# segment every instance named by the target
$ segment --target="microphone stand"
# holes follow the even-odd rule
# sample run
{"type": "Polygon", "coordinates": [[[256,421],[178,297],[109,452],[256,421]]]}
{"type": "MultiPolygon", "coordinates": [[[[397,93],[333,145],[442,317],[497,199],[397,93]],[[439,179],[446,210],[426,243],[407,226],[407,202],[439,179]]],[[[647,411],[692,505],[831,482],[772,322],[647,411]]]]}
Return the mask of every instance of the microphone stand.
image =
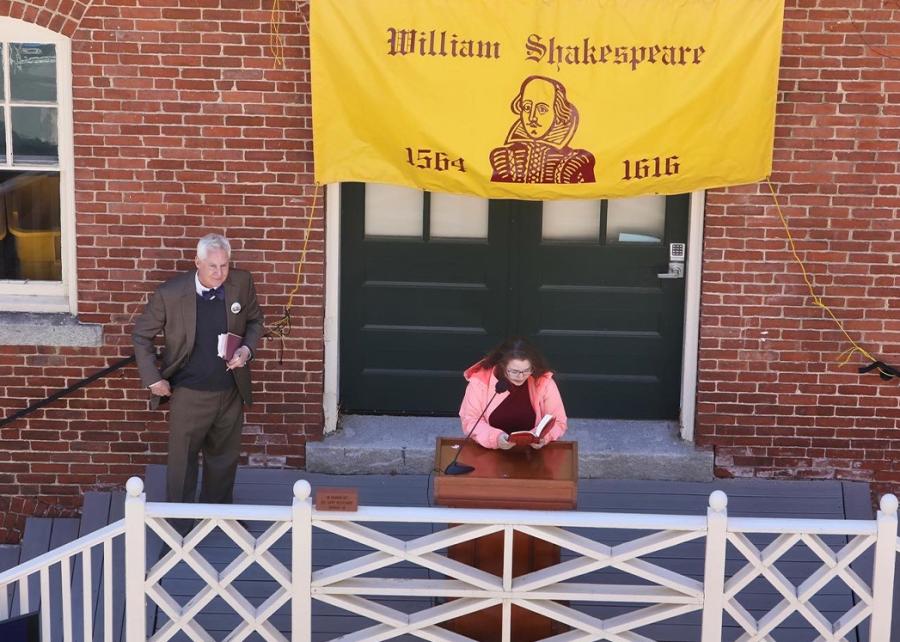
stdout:
{"type": "Polygon", "coordinates": [[[503,378],[496,383],[494,393],[489,400],[481,414],[466,435],[455,456],[448,466],[444,470],[444,475],[457,475],[472,472],[475,468],[470,465],[457,463],[458,458],[478,424],[484,416],[486,412],[496,395],[508,389],[508,384],[503,378]]]}

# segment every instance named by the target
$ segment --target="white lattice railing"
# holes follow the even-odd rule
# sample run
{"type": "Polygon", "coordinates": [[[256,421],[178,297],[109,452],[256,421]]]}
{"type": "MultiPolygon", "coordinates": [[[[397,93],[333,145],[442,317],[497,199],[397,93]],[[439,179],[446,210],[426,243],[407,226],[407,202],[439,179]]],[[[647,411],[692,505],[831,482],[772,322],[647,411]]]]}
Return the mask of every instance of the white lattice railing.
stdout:
{"type": "MultiPolygon", "coordinates": [[[[717,572],[715,592],[708,592],[708,601],[718,602],[744,632],[739,641],[775,640],[772,631],[793,614],[798,614],[820,635],[815,640],[840,642],[865,620],[869,619],[870,641],[889,642],[893,601],[893,582],[897,548],[897,498],[890,494],[882,498],[876,521],[751,518],[727,518],[725,514],[726,500],[722,497],[712,498],[711,506],[721,505],[721,510],[711,508],[708,541],[722,541],[717,531],[724,531],[726,541],[738,551],[746,563],[722,583],[717,572]],[[829,620],[811,601],[824,587],[838,579],[852,592],[855,604],[834,620],[829,620]],[[751,615],[738,598],[741,591],[758,578],[764,579],[782,597],[777,604],[758,618],[751,615]],[[797,585],[788,580],[777,564],[788,552],[796,549],[800,544],[812,553],[821,565],[797,585]],[[872,586],[868,585],[850,565],[867,552],[872,552],[872,586]],[[772,536],[761,549],[750,539],[754,535],[772,536]],[[822,538],[831,536],[850,541],[829,544],[822,538]]],[[[707,589],[712,577],[707,566],[707,589]]]]}
{"type": "Polygon", "coordinates": [[[229,639],[242,640],[254,632],[270,642],[288,640],[269,620],[278,609],[291,602],[291,621],[297,632],[292,639],[310,640],[310,612],[303,610],[303,604],[308,604],[308,589],[310,547],[309,502],[295,502],[295,507],[231,505],[145,503],[140,479],[132,478],[128,483],[125,510],[127,550],[146,550],[146,527],[162,539],[164,554],[147,569],[143,555],[129,556],[126,563],[126,581],[129,603],[140,604],[138,609],[129,608],[126,626],[127,642],[150,640],[164,642],[182,631],[193,641],[202,642],[213,639],[195,619],[217,597],[222,599],[242,620],[230,634],[229,639]],[[275,581],[275,591],[258,606],[254,606],[233,584],[253,564],[262,569],[275,581]],[[182,561],[199,577],[204,587],[183,605],[163,587],[163,580],[172,569],[182,561]],[[199,553],[197,547],[216,528],[238,547],[238,554],[221,570],[217,569],[199,553]],[[291,553],[294,569],[288,569],[269,549],[288,532],[294,543],[291,553]],[[167,620],[158,630],[147,635],[145,596],[158,606],[167,620]],[[266,531],[256,539],[241,525],[239,519],[267,523],[266,531]],[[167,520],[200,520],[186,536],[182,536],[167,520]],[[307,586],[298,586],[305,577],[307,586]]]}
{"type": "MultiPolygon", "coordinates": [[[[313,509],[308,482],[296,482],[292,507],[146,503],[140,479],[132,478],[128,484],[124,521],[0,575],[3,614],[26,612],[8,608],[7,588],[39,572],[44,604],[51,600],[46,590],[49,566],[63,562],[63,586],[70,575],[69,559],[87,546],[111,547],[112,538],[125,531],[126,569],[126,642],[164,642],[180,634],[198,642],[224,637],[239,641],[255,634],[271,642],[310,640],[321,612],[314,615],[313,604],[347,616],[352,632],[333,639],[343,642],[375,642],[405,635],[437,642],[463,642],[470,639],[445,628],[449,621],[488,608],[499,607],[503,642],[513,642],[514,606],[547,617],[568,629],[546,638],[555,642],[653,642],[653,631],[689,616],[700,629],[702,642],[721,642],[724,631],[741,641],[793,642],[799,621],[822,642],[844,641],[863,621],[868,621],[868,642],[890,642],[895,558],[900,546],[897,534],[897,499],[885,495],[876,520],[819,520],[728,517],[725,493],[713,492],[706,516],[691,516],[432,508],[361,507],[355,512],[324,512],[313,509]],[[559,562],[530,573],[513,575],[513,549],[523,535],[558,546],[563,552],[559,562]],[[502,539],[501,572],[492,574],[459,561],[448,549],[491,535],[502,539]],[[820,591],[841,582],[855,597],[843,612],[817,607],[820,591]],[[208,613],[221,598],[238,624],[227,628],[208,613]],[[147,533],[155,533],[164,543],[164,554],[147,561],[147,533]],[[811,567],[795,585],[782,568],[787,563],[811,567]],[[272,578],[267,582],[255,582],[252,596],[243,594],[250,571],[272,578]],[[169,522],[180,519],[199,520],[183,538],[169,522]],[[702,576],[678,564],[689,556],[702,563],[702,576]],[[158,623],[148,629],[146,604],[159,606],[158,623]],[[175,568],[190,568],[194,582],[171,577],[175,568]],[[171,593],[189,584],[200,587],[188,595],[171,593]],[[251,520],[262,535],[251,534],[240,521],[251,520]],[[767,586],[765,604],[760,602],[760,585],[767,586]],[[318,566],[312,567],[314,549],[318,566]]],[[[82,581],[87,593],[90,577],[82,581]]]]}
{"type": "Polygon", "coordinates": [[[512,605],[525,608],[583,632],[582,638],[569,633],[565,639],[605,639],[621,641],[642,639],[627,635],[631,630],[704,608],[702,583],[640,558],[705,536],[704,518],[590,513],[443,509],[361,509],[350,521],[340,514],[314,514],[312,525],[376,550],[372,553],[313,573],[311,585],[312,597],[350,612],[360,613],[382,623],[354,633],[351,640],[378,640],[409,633],[433,640],[460,640],[437,625],[451,619],[496,605],[502,605],[502,628],[510,638],[512,605]],[[503,576],[496,576],[450,559],[436,551],[497,532],[504,533],[503,576]],[[552,543],[576,554],[572,558],[548,568],[512,577],[512,544],[515,531],[552,543]],[[384,522],[388,520],[405,523],[461,523],[405,542],[363,525],[367,522],[384,522]],[[652,604],[607,622],[560,603],[565,601],[652,604]],[[409,616],[397,609],[387,609],[370,598],[398,595],[455,598],[409,616]],[[654,532],[614,546],[600,543],[566,528],[610,528],[610,518],[616,518],[616,528],[654,532]],[[447,579],[363,578],[364,574],[402,562],[417,564],[447,579]],[[651,582],[645,585],[616,585],[569,581],[605,568],[612,568],[651,582]]]}
{"type": "Polygon", "coordinates": [[[120,520],[19,565],[0,574],[0,620],[40,611],[41,639],[45,641],[58,640],[98,640],[112,642],[116,636],[115,605],[117,594],[120,598],[124,589],[114,572],[115,557],[123,555],[121,536],[125,533],[125,520],[120,520]]]}

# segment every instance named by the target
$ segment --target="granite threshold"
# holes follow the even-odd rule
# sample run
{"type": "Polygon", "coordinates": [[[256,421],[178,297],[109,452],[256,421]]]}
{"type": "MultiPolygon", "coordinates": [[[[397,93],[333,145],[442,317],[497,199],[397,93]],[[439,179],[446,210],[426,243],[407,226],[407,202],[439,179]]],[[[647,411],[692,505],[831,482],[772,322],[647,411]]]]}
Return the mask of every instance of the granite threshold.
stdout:
{"type": "MultiPolygon", "coordinates": [[[[676,422],[662,421],[583,419],[569,419],[569,427],[564,439],[577,441],[579,453],[579,474],[581,478],[704,481],[713,479],[713,453],[681,439],[676,422]]],[[[337,430],[318,442],[308,442],[306,449],[306,468],[308,472],[335,474],[426,474],[432,471],[435,443],[438,436],[462,436],[459,419],[454,417],[426,417],[367,415],[342,415],[337,430]]]]}

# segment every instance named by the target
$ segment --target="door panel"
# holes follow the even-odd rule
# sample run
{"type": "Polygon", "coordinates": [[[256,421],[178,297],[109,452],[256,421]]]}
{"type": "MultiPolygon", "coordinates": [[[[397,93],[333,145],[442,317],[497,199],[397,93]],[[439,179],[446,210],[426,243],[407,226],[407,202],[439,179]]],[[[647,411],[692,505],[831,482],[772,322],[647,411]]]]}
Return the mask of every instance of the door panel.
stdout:
{"type": "Polygon", "coordinates": [[[652,226],[633,225],[643,234],[624,238],[646,238],[646,241],[621,242],[622,235],[607,240],[607,210],[603,210],[596,238],[572,242],[541,239],[540,203],[531,209],[522,226],[518,244],[524,257],[517,280],[522,290],[519,333],[535,338],[554,368],[570,416],[621,418],[677,418],[679,403],[683,320],[684,280],[659,279],[658,273],[667,272],[669,243],[686,241],[688,201],[687,195],[666,198],[664,228],[652,233],[652,226]],[[653,233],[662,233],[662,238],[654,242],[653,233]]]}
{"type": "Polygon", "coordinates": [[[417,237],[364,236],[364,185],[346,184],[342,186],[341,361],[341,408],[346,411],[408,414],[456,414],[465,385],[462,373],[490,345],[503,337],[510,313],[505,303],[509,275],[505,263],[508,244],[508,226],[501,202],[489,204],[487,238],[431,238],[429,232],[430,198],[424,199],[423,234],[417,237]]]}

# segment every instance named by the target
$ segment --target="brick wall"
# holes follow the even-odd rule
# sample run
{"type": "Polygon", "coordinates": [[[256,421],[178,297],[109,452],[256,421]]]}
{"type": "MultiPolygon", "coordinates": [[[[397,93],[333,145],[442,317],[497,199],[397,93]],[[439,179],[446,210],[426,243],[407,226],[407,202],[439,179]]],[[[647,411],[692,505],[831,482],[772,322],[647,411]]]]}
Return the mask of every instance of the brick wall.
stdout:
{"type": "MultiPolygon", "coordinates": [[[[313,194],[308,49],[303,16],[288,11],[280,30],[285,39],[285,68],[275,68],[270,44],[272,3],[268,0],[177,0],[141,3],[130,0],[32,0],[0,3],[0,13],[61,31],[72,39],[79,312],[81,321],[104,325],[103,348],[0,347],[0,413],[5,416],[130,354],[130,322],[156,284],[191,266],[197,238],[208,231],[225,232],[233,242],[233,263],[254,273],[261,302],[270,325],[282,315],[293,286],[313,194]]],[[[129,367],[27,418],[0,429],[0,497],[40,499],[41,506],[19,500],[0,507],[9,525],[0,536],[14,539],[20,513],[61,513],[80,504],[83,490],[119,485],[150,462],[165,461],[166,414],[149,410],[134,367],[129,367]]],[[[252,464],[303,467],[305,439],[322,431],[324,197],[319,195],[301,290],[295,295],[290,337],[267,341],[255,355],[255,405],[246,416],[244,455],[252,464]]]]}
{"type": "MultiPolygon", "coordinates": [[[[884,382],[875,374],[858,375],[855,368],[867,362],[858,355],[842,366],[836,359],[850,344],[824,311],[814,305],[793,258],[766,184],[709,192],[706,216],[697,427],[697,442],[715,446],[718,475],[794,478],[833,478],[872,481],[878,490],[900,489],[900,382],[884,382]]],[[[862,0],[787,0],[777,115],[773,185],[817,292],[859,344],[891,365],[900,365],[900,57],[900,3],[862,0]]]]}
{"type": "MultiPolygon", "coordinates": [[[[73,44],[79,310],[83,321],[104,325],[103,348],[0,347],[0,410],[5,415],[130,354],[130,322],[149,290],[190,264],[196,238],[208,230],[225,231],[235,242],[234,263],[253,272],[270,323],[279,317],[291,291],[313,190],[306,27],[295,2],[285,2],[285,67],[275,69],[270,44],[269,0],[15,0],[0,0],[0,12],[64,32],[73,44]]],[[[764,184],[709,192],[706,217],[697,426],[697,443],[714,446],[719,475],[862,479],[899,490],[900,384],[854,373],[860,357],[841,367],[835,357],[849,346],[821,309],[813,307],[764,184]]],[[[773,183],[817,289],[858,342],[890,363],[900,364],[900,314],[898,310],[900,242],[900,3],[855,0],[787,0],[773,183]]],[[[165,414],[149,411],[133,367],[98,382],[70,398],[0,430],[0,495],[10,500],[0,513],[64,512],[79,504],[83,490],[119,485],[147,463],[164,461],[165,414]]],[[[257,402],[247,417],[245,452],[250,464],[303,466],[305,439],[321,434],[324,221],[320,196],[303,281],[283,355],[277,341],[266,342],[255,362],[257,402]]],[[[4,534],[15,532],[16,515],[6,518],[4,534]]]]}

